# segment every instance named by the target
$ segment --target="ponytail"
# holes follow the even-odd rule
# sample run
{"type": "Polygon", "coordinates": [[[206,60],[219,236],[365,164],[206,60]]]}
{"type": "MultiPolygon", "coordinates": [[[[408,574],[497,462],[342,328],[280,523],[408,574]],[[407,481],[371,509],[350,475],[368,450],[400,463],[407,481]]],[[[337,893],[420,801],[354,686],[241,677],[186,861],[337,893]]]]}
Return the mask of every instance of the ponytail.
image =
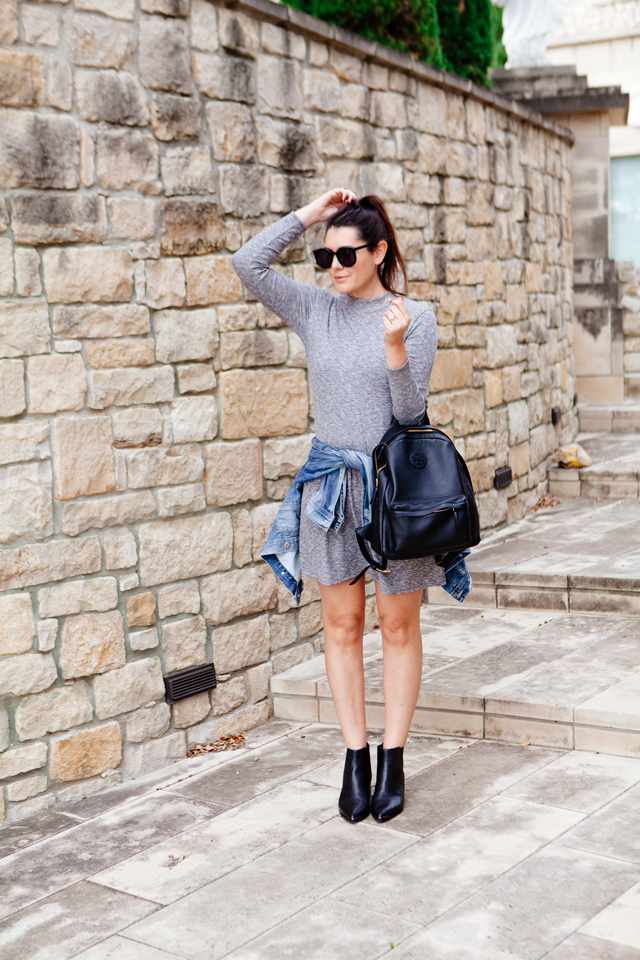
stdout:
{"type": "Polygon", "coordinates": [[[398,296],[400,291],[395,288],[403,279],[405,290],[407,285],[407,270],[400,250],[396,233],[382,200],[376,196],[369,195],[344,206],[327,221],[327,230],[332,227],[353,226],[358,230],[363,241],[372,250],[383,240],[387,242],[387,250],[382,263],[378,265],[378,275],[385,289],[398,296]]]}

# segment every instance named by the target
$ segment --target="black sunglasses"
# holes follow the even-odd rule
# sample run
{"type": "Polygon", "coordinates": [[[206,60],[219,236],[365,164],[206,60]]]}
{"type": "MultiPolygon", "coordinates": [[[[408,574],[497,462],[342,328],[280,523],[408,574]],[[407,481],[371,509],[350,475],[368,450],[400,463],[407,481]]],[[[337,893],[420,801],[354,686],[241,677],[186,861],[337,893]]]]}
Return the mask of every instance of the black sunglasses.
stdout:
{"type": "Polygon", "coordinates": [[[323,269],[328,269],[332,265],[334,254],[341,266],[350,267],[356,263],[356,251],[369,246],[369,244],[364,244],[357,247],[346,246],[340,247],[337,251],[333,251],[325,247],[314,250],[313,254],[319,267],[323,269]]]}

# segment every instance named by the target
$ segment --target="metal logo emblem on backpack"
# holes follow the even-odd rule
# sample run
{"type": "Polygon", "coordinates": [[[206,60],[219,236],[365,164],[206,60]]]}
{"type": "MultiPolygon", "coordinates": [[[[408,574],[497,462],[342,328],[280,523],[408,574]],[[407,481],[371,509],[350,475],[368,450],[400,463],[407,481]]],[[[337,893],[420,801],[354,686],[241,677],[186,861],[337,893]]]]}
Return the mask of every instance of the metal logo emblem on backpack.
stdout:
{"type": "Polygon", "coordinates": [[[447,434],[431,426],[426,414],[418,424],[403,427],[394,419],[391,426],[373,452],[375,491],[372,502],[371,522],[355,531],[364,557],[373,569],[388,572],[388,561],[458,553],[480,542],[479,519],[473,488],[466,463],[447,434]],[[373,560],[365,542],[382,558],[380,564],[373,560]]]}

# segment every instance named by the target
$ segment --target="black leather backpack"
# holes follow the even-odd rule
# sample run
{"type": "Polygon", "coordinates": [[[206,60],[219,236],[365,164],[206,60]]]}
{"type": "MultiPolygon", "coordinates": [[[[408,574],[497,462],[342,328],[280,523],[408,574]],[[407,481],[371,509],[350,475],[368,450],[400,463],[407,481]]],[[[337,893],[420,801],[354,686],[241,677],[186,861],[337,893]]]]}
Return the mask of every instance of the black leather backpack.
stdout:
{"type": "Polygon", "coordinates": [[[443,432],[431,426],[426,414],[418,424],[403,427],[394,419],[391,426],[373,452],[375,486],[371,522],[355,531],[364,557],[373,569],[386,572],[389,560],[401,560],[458,553],[480,542],[478,513],[473,488],[466,463],[449,437],[443,432]],[[365,541],[382,557],[380,564],[372,558],[365,541]]]}

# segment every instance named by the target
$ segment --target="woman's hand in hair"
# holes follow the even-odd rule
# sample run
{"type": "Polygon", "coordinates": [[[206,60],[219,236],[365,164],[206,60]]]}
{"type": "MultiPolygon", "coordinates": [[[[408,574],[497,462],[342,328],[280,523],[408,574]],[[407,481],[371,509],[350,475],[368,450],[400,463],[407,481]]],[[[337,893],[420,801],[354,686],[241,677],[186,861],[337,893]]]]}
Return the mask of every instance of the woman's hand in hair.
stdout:
{"type": "Polygon", "coordinates": [[[385,332],[383,337],[387,356],[387,367],[394,369],[403,366],[407,361],[408,357],[404,341],[404,336],[411,321],[411,316],[402,299],[398,297],[392,301],[383,318],[385,332]]]}
{"type": "Polygon", "coordinates": [[[351,191],[345,188],[336,188],[324,194],[316,200],[296,211],[297,215],[305,226],[309,227],[316,223],[327,221],[331,216],[347,204],[355,201],[356,195],[351,191]]]}

